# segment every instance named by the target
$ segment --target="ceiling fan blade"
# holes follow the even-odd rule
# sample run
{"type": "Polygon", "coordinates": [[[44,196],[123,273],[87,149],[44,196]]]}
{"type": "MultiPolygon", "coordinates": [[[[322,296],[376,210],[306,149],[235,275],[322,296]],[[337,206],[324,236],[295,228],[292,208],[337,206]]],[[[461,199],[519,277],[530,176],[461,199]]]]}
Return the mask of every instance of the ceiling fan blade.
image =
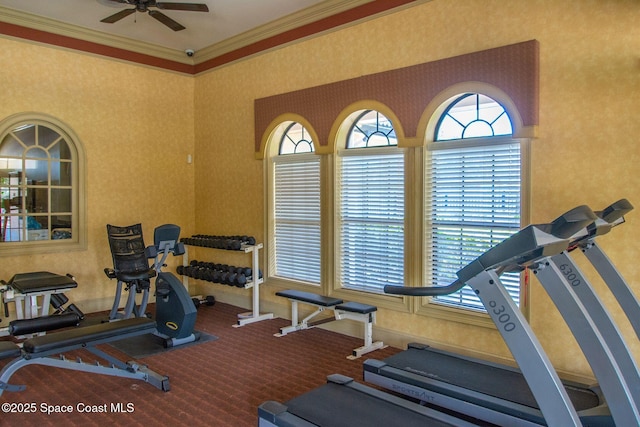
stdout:
{"type": "Polygon", "coordinates": [[[126,9],[116,13],[108,17],[101,20],[100,22],[109,23],[114,23],[130,15],[136,11],[135,7],[134,9],[126,9]]]}
{"type": "Polygon", "coordinates": [[[170,28],[174,31],[180,31],[186,28],[180,24],[162,13],[157,11],[148,11],[149,15],[150,15],[157,20],[170,28]]]}
{"type": "Polygon", "coordinates": [[[156,2],[155,6],[160,9],[169,10],[197,11],[200,12],[209,12],[208,6],[206,4],[192,3],[186,3],[164,2],[156,2]]]}
{"type": "Polygon", "coordinates": [[[99,3],[109,7],[119,7],[120,4],[132,4],[127,0],[97,0],[98,2],[99,3]]]}

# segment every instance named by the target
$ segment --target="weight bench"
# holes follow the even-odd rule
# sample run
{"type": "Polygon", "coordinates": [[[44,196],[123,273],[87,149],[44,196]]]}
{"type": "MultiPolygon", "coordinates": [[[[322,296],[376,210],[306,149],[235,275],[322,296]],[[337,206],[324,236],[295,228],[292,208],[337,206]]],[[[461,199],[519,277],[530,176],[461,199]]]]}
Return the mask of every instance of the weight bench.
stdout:
{"type": "Polygon", "coordinates": [[[381,341],[373,342],[372,331],[372,326],[375,321],[375,315],[378,307],[354,302],[345,302],[341,299],[324,296],[308,292],[296,290],[285,290],[276,292],[276,295],[288,298],[291,303],[291,325],[286,327],[280,328],[280,332],[273,335],[279,337],[284,336],[291,332],[312,328],[320,324],[338,320],[348,319],[357,321],[363,323],[364,327],[364,345],[352,351],[352,355],[348,356],[349,359],[356,359],[367,353],[386,347],[381,341]],[[298,303],[303,303],[317,307],[315,311],[300,321],[298,321],[298,303]],[[334,313],[334,317],[325,319],[310,323],[310,320],[326,310],[332,310],[334,313]]]}
{"type": "Polygon", "coordinates": [[[49,314],[49,307],[52,297],[77,287],[77,284],[73,278],[67,275],[64,276],[44,271],[37,272],[23,273],[14,275],[9,282],[0,281],[0,295],[3,299],[5,316],[8,317],[7,303],[14,302],[16,311],[17,320],[28,319],[40,316],[45,316],[49,314]],[[42,297],[40,305],[38,302],[38,297],[42,297]]]}
{"type": "Polygon", "coordinates": [[[169,378],[149,370],[146,366],[130,361],[126,363],[98,349],[97,345],[145,334],[152,333],[156,330],[156,322],[147,318],[132,318],[119,321],[75,328],[55,333],[39,336],[25,340],[22,344],[22,348],[12,342],[4,341],[0,342],[0,358],[16,357],[0,370],[0,395],[5,391],[23,391],[27,386],[9,384],[9,379],[16,371],[25,366],[35,364],[98,374],[141,380],[150,384],[163,391],[170,391],[169,378]],[[109,366],[104,366],[96,362],[92,364],[82,362],[80,358],[72,361],[65,358],[63,353],[79,349],[84,349],[108,362],[109,366]],[[49,357],[58,353],[61,357],[49,357]]]}

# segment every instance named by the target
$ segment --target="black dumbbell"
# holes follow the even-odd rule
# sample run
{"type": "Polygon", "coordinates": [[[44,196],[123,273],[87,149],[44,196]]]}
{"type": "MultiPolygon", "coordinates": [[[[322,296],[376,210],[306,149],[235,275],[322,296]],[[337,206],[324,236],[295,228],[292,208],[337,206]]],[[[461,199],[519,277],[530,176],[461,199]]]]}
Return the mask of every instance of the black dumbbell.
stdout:
{"type": "Polygon", "coordinates": [[[245,276],[250,277],[252,274],[252,268],[248,267],[241,267],[238,272],[239,274],[243,274],[245,276]]]}
{"type": "Polygon", "coordinates": [[[209,295],[202,299],[195,298],[191,298],[196,308],[198,308],[202,305],[211,306],[215,305],[215,297],[211,295],[209,295]]]}
{"type": "Polygon", "coordinates": [[[240,250],[241,248],[241,241],[236,239],[227,239],[225,243],[225,249],[232,250],[240,250]]]}
{"type": "Polygon", "coordinates": [[[206,271],[203,267],[199,266],[195,268],[193,277],[199,280],[203,280],[205,271],[206,271]]]}
{"type": "Polygon", "coordinates": [[[246,276],[242,273],[238,273],[235,282],[235,286],[238,287],[242,288],[246,285],[247,281],[247,280],[246,276]]]}
{"type": "Polygon", "coordinates": [[[215,283],[220,283],[221,277],[221,272],[218,270],[213,270],[211,274],[211,281],[215,283]]]}
{"type": "Polygon", "coordinates": [[[228,282],[228,277],[230,273],[226,271],[221,271],[219,276],[219,280],[218,283],[225,284],[229,283],[228,282]]]}

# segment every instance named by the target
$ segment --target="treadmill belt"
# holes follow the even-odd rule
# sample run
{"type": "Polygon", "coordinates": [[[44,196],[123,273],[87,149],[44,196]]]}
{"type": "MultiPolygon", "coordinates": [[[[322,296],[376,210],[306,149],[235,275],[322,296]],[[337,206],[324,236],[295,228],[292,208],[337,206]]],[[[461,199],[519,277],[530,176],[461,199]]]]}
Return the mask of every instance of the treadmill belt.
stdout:
{"type": "Polygon", "coordinates": [[[389,426],[400,425],[404,427],[451,426],[449,423],[429,418],[425,416],[400,407],[389,402],[355,390],[345,386],[332,383],[328,383],[322,386],[291,400],[286,403],[289,412],[317,426],[343,427],[366,426],[389,426]]]}
{"type": "MultiPolygon", "coordinates": [[[[533,408],[540,409],[522,373],[484,363],[450,355],[428,349],[411,348],[383,360],[388,365],[395,368],[466,389],[533,408]]],[[[598,396],[588,389],[579,389],[572,387],[566,387],[569,396],[575,407],[579,411],[597,406],[600,402],[598,396]]]]}

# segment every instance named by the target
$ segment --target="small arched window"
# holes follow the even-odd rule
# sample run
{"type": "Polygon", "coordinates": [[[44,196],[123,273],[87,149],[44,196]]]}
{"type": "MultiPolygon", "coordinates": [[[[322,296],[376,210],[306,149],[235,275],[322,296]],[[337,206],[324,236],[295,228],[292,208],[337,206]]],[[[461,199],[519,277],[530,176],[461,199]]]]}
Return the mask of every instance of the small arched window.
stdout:
{"type": "Polygon", "coordinates": [[[511,121],[504,107],[488,96],[477,93],[468,93],[460,96],[451,103],[441,116],[436,129],[436,141],[445,141],[450,140],[511,135],[513,131],[511,121]]]}
{"type": "Polygon", "coordinates": [[[357,118],[350,131],[346,147],[347,149],[380,147],[393,146],[397,146],[397,138],[392,124],[390,120],[380,112],[374,110],[370,110],[364,112],[357,118]]]}
{"type": "MultiPolygon", "coordinates": [[[[426,156],[425,239],[427,281],[432,285],[448,285],[456,279],[456,272],[490,248],[519,230],[521,225],[521,156],[520,143],[511,138],[513,131],[512,123],[504,107],[493,99],[480,93],[465,93],[452,99],[440,117],[435,130],[435,141],[427,146],[429,155],[426,156]]],[[[483,311],[484,307],[472,290],[467,286],[455,294],[434,298],[434,302],[483,311]]],[[[519,274],[507,273],[500,278],[517,304],[520,290],[519,274]]]]}
{"type": "Polygon", "coordinates": [[[26,251],[44,251],[59,248],[69,249],[84,242],[80,192],[83,187],[83,157],[77,140],[64,125],[48,119],[21,116],[8,119],[0,127],[0,253],[7,252],[14,254],[26,251]]]}
{"type": "Polygon", "coordinates": [[[301,123],[294,122],[287,127],[280,141],[279,150],[279,155],[309,153],[314,152],[314,147],[312,139],[307,129],[301,123]]]}
{"type": "Polygon", "coordinates": [[[269,233],[272,243],[270,247],[270,275],[280,278],[294,280],[319,286],[321,273],[320,266],[321,251],[320,232],[320,157],[314,154],[314,142],[309,131],[299,122],[291,122],[283,126],[280,139],[271,142],[278,143],[278,154],[272,158],[273,172],[273,193],[271,214],[273,218],[273,226],[269,233]]]}

